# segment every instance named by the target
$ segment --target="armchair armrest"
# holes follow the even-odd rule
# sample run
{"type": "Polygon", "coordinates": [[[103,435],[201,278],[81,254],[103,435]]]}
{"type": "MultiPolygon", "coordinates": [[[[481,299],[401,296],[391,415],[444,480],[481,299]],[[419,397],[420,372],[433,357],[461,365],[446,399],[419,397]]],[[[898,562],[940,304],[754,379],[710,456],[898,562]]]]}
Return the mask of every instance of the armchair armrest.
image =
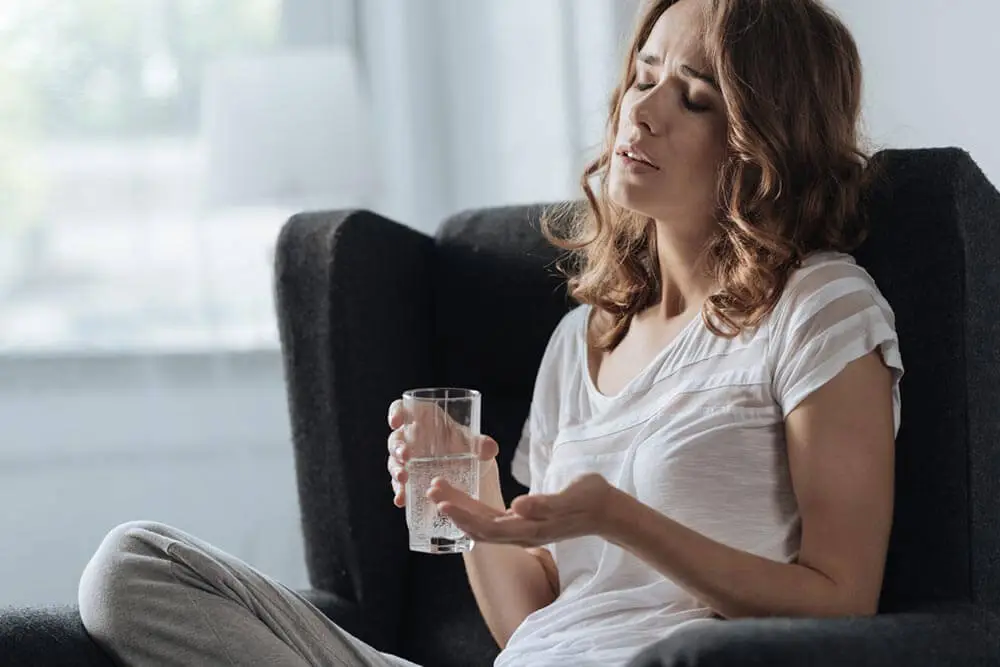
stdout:
{"type": "Polygon", "coordinates": [[[668,638],[646,648],[629,663],[629,667],[788,667],[806,665],[813,667],[877,667],[903,665],[910,667],[983,667],[1000,664],[1000,615],[969,604],[935,610],[885,614],[869,617],[826,619],[754,619],[727,621],[682,628],[668,638]]]}
{"type": "Polygon", "coordinates": [[[114,663],[88,635],[81,622],[78,608],[74,605],[24,608],[12,607],[0,609],[0,664],[21,667],[113,667],[114,663]]]}
{"type": "Polygon", "coordinates": [[[278,239],[275,273],[276,302],[291,421],[308,572],[312,587],[335,599],[345,625],[360,638],[381,650],[392,650],[398,633],[408,552],[405,516],[393,503],[386,466],[387,410],[390,402],[408,387],[432,384],[430,275],[433,239],[366,210],[299,214],[287,222],[278,239]]]}

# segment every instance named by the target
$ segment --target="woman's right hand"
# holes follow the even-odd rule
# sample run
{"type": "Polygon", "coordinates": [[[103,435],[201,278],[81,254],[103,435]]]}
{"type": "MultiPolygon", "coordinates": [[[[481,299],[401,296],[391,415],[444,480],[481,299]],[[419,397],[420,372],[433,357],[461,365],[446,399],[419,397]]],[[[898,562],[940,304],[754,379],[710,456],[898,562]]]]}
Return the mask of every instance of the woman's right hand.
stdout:
{"type": "MultiPolygon", "coordinates": [[[[413,444],[407,437],[407,432],[414,438],[431,438],[439,442],[447,442],[453,439],[461,439],[465,441],[468,437],[468,431],[447,419],[441,419],[441,414],[409,414],[404,406],[403,401],[398,399],[391,404],[388,415],[389,426],[392,430],[387,440],[388,456],[387,466],[394,495],[394,504],[401,508],[406,505],[405,486],[407,479],[406,462],[412,454],[413,444]],[[432,432],[448,427],[448,433],[432,432]],[[454,424],[454,429],[449,428],[447,424],[454,424]]],[[[499,450],[497,443],[490,436],[478,435],[475,449],[479,454],[480,461],[488,464],[480,466],[480,478],[495,467],[494,462],[499,450]]],[[[428,405],[419,407],[419,409],[441,411],[436,406],[428,405]]],[[[466,441],[455,445],[467,452],[469,446],[466,441]]]]}

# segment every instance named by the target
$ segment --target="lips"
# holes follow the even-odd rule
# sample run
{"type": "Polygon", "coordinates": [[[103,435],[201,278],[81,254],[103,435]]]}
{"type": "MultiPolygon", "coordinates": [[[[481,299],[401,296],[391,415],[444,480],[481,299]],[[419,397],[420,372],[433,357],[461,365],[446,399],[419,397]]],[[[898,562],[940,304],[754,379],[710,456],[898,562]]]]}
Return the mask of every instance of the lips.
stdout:
{"type": "Polygon", "coordinates": [[[644,164],[655,169],[659,170],[660,168],[651,158],[634,143],[619,145],[616,149],[615,153],[620,156],[641,164],[644,164]]]}

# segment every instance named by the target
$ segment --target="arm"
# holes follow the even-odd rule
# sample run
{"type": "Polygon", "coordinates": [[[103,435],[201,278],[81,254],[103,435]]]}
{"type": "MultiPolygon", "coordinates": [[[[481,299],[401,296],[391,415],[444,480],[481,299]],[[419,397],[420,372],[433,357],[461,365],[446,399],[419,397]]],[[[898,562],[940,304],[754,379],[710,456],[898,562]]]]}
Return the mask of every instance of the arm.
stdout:
{"type": "MultiPolygon", "coordinates": [[[[528,548],[512,545],[477,542],[472,550],[463,554],[468,578],[479,608],[491,633],[500,647],[504,647],[512,634],[528,615],[554,601],[558,595],[558,575],[550,552],[542,547],[528,548]]],[[[506,508],[501,494],[498,471],[494,461],[491,470],[483,475],[480,488],[480,501],[502,513],[506,508]]]]}
{"type": "Polygon", "coordinates": [[[790,564],[773,561],[723,545],[685,527],[611,486],[601,535],[637,555],[725,617],[772,616],[824,616],[872,614],[876,611],[891,523],[893,472],[893,423],[890,374],[876,352],[850,363],[839,375],[805,399],[785,420],[790,470],[802,521],[802,541],[798,561],[790,564]]]}

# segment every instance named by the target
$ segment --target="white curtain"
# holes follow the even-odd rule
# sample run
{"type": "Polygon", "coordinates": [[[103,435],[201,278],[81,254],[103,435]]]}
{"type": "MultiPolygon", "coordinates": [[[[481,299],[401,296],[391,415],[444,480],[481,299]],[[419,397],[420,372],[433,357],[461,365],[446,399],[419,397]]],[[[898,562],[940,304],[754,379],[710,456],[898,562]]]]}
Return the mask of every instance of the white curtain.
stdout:
{"type": "Polygon", "coordinates": [[[471,207],[556,200],[579,196],[578,179],[584,162],[601,139],[609,93],[619,69],[623,43],[636,10],[637,0],[358,0],[360,36],[357,43],[370,101],[377,187],[376,206],[381,212],[430,231],[448,214],[471,207]]]}

